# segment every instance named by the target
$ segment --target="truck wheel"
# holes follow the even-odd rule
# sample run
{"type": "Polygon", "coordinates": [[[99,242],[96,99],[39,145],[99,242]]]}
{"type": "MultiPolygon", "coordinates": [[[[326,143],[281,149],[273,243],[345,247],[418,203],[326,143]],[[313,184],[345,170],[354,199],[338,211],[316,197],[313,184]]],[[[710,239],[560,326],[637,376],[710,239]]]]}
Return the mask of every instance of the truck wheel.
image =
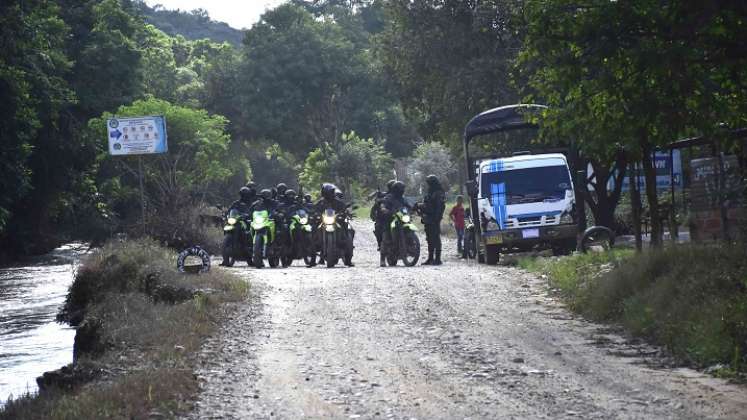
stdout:
{"type": "Polygon", "coordinates": [[[500,257],[500,250],[499,246],[495,245],[486,245],[485,250],[485,260],[486,264],[491,265],[497,265],[499,261],[500,257]]]}

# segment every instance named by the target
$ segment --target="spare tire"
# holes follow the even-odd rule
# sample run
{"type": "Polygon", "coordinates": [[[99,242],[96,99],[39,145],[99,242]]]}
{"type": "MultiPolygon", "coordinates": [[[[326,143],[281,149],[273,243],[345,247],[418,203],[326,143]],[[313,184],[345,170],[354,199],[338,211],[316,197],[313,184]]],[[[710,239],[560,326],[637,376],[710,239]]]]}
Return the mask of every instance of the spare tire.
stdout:
{"type": "Polygon", "coordinates": [[[579,247],[581,252],[586,253],[590,250],[592,246],[600,246],[606,250],[610,249],[614,246],[615,240],[615,235],[612,230],[604,226],[592,226],[585,231],[582,236],[579,247]]]}
{"type": "Polygon", "coordinates": [[[193,247],[186,249],[179,254],[177,260],[177,268],[180,273],[204,273],[210,271],[211,262],[211,258],[210,254],[199,246],[193,246],[193,247]],[[201,266],[186,266],[186,259],[191,256],[198,257],[201,261],[201,266]]]}

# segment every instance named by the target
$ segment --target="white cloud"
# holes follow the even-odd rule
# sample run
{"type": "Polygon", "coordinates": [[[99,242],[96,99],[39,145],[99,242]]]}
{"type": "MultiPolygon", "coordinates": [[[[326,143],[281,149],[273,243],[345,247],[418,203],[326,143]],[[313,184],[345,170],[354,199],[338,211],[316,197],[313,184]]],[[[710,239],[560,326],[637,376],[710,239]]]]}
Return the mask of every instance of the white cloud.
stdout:
{"type": "Polygon", "coordinates": [[[180,9],[185,11],[189,11],[200,8],[207,10],[212,20],[225,22],[235,28],[248,28],[258,21],[261,15],[268,9],[272,9],[286,0],[144,0],[150,7],[160,3],[165,9],[180,9]]]}

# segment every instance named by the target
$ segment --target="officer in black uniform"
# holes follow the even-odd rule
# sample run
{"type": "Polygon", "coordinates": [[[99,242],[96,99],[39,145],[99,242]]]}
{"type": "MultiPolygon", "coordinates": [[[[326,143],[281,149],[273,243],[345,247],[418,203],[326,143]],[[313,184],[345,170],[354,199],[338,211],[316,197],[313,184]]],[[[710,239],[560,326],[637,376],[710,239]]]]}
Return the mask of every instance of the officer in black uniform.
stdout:
{"type": "Polygon", "coordinates": [[[428,175],[426,179],[427,191],[422,203],[418,203],[417,208],[422,213],[422,221],[424,225],[428,247],[428,258],[422,265],[442,265],[441,256],[442,247],[440,233],[440,225],[445,208],[445,193],[438,179],[435,175],[428,175]]]}
{"type": "Polygon", "coordinates": [[[385,221],[382,212],[384,203],[388,195],[391,194],[391,190],[396,180],[389,180],[386,185],[386,192],[379,191],[375,193],[375,199],[370,212],[370,219],[375,223],[374,228],[374,232],[377,242],[377,250],[380,250],[382,240],[382,236],[385,229],[385,221]]]}

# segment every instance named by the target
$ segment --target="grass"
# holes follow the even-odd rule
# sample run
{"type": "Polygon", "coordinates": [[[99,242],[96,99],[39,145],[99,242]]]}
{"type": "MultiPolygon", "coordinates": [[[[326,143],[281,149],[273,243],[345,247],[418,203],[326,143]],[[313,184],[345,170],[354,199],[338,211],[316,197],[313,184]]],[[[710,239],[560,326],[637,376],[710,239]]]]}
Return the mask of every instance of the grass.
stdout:
{"type": "Polygon", "coordinates": [[[574,310],[595,321],[620,323],[632,334],[664,346],[680,361],[697,367],[724,366],[726,371],[742,374],[747,373],[747,252],[741,245],[687,245],[670,247],[638,254],[628,250],[619,250],[609,253],[580,254],[556,259],[521,259],[518,265],[528,270],[547,274],[551,285],[574,310]]]}
{"type": "Polygon", "coordinates": [[[151,240],[110,242],[85,260],[77,275],[59,319],[80,326],[76,342],[78,349],[76,364],[101,373],[97,379],[72,390],[54,389],[10,401],[0,413],[0,419],[24,418],[47,419],[114,418],[146,418],[157,414],[173,417],[190,409],[190,401],[198,389],[193,371],[201,344],[224,318],[224,303],[244,300],[248,293],[248,283],[223,270],[214,270],[202,275],[183,275],[176,272],[176,252],[163,248],[151,240]],[[179,295],[185,297],[173,303],[153,298],[163,289],[189,291],[179,295]],[[93,332],[84,337],[80,331],[93,332]]]}

